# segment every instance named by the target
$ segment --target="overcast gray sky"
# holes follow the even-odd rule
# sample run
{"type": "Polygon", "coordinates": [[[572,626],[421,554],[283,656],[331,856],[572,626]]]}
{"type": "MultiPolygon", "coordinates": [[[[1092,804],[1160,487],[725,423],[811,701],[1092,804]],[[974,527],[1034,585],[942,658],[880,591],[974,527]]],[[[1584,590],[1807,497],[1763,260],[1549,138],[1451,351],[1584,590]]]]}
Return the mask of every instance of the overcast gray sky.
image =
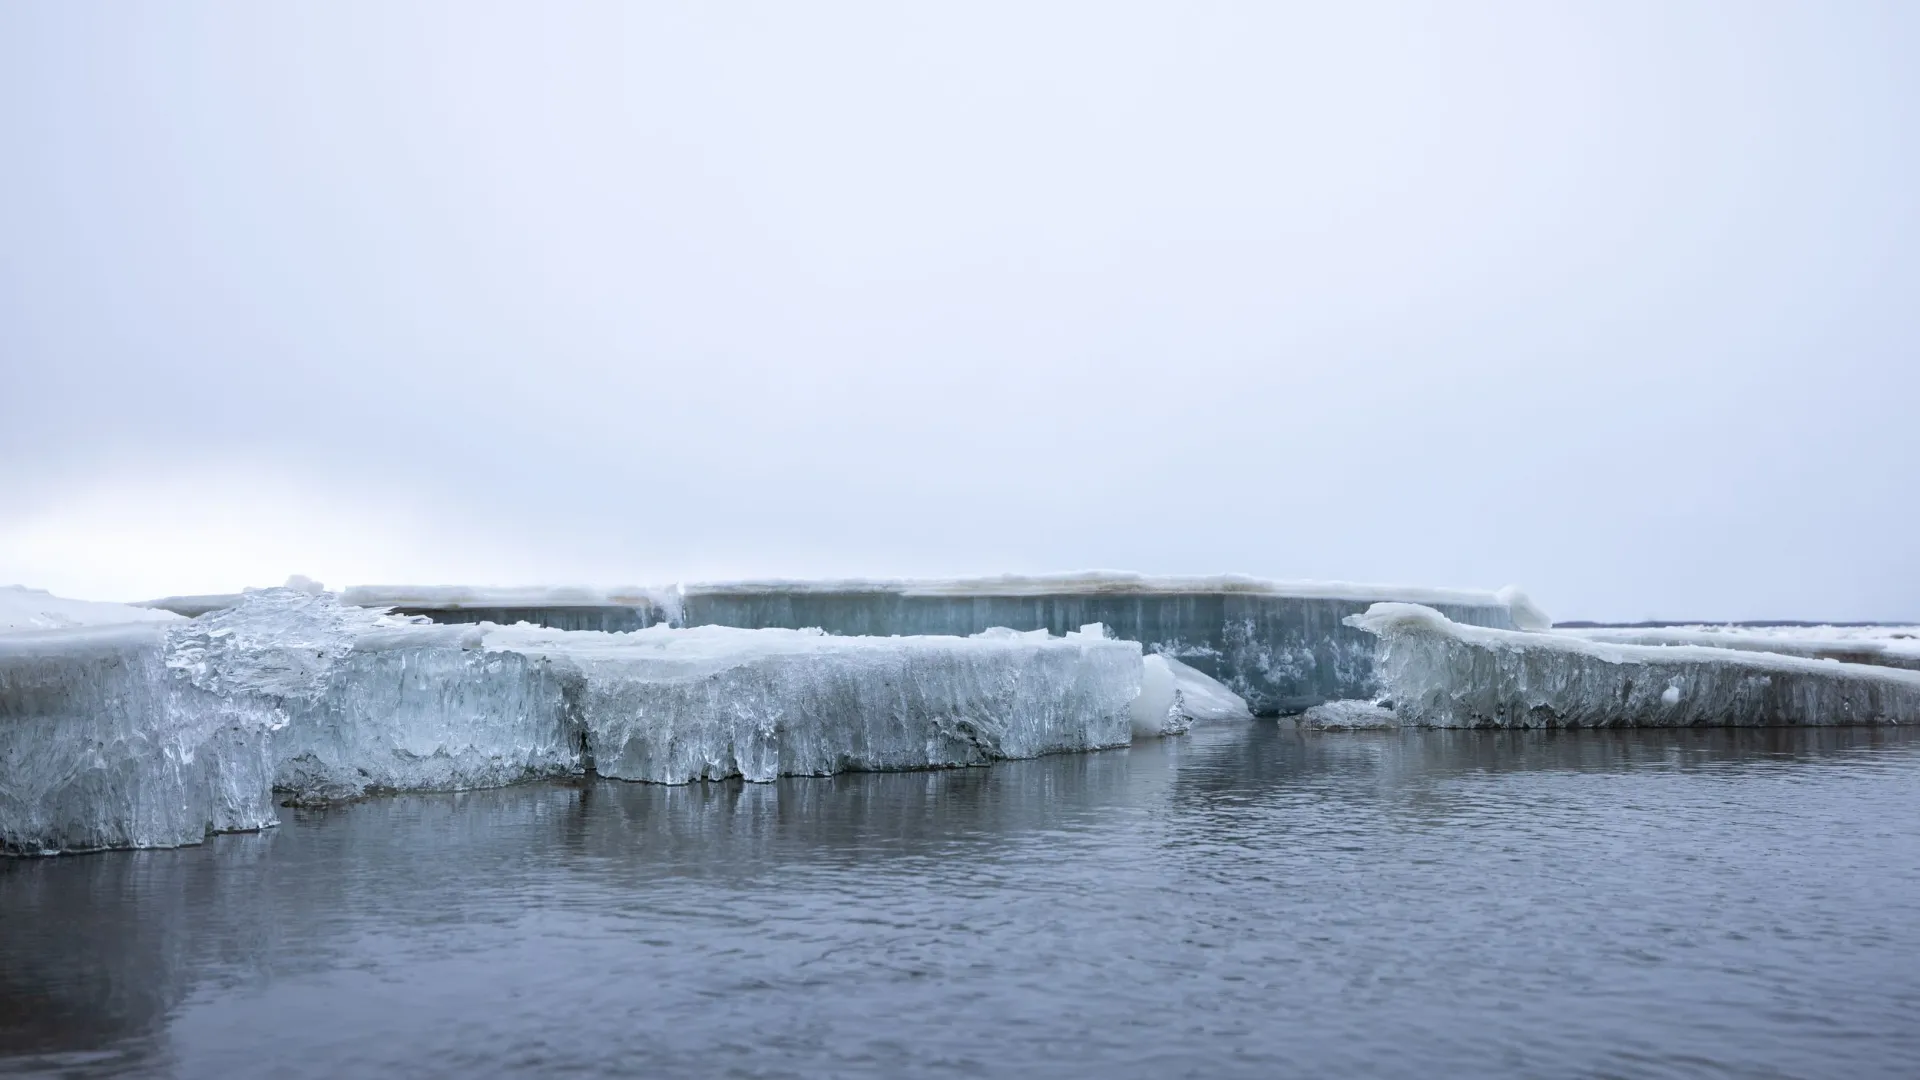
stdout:
{"type": "Polygon", "coordinates": [[[279,582],[641,583],[746,575],[923,575],[1088,568],[1528,588],[1556,617],[1920,617],[1920,5],[1908,3],[962,4],[0,4],[0,578],[105,600],[279,582]]]}

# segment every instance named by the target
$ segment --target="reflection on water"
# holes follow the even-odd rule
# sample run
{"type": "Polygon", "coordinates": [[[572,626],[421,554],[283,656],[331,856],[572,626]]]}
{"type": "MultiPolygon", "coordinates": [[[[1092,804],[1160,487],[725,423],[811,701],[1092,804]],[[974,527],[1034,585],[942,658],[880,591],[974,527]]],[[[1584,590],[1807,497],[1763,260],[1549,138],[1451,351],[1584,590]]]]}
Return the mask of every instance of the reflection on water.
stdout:
{"type": "Polygon", "coordinates": [[[1106,752],[964,770],[669,788],[604,781],[370,801],[328,811],[288,811],[282,828],[193,849],[0,862],[0,1072],[305,1076],[633,1070],[662,1075],[1010,1074],[1031,1075],[1920,1075],[1920,1041],[1909,1020],[1920,999],[1920,934],[1906,913],[1920,887],[1912,795],[1920,776],[1920,740],[1903,730],[1304,733],[1268,721],[1106,752]]]}

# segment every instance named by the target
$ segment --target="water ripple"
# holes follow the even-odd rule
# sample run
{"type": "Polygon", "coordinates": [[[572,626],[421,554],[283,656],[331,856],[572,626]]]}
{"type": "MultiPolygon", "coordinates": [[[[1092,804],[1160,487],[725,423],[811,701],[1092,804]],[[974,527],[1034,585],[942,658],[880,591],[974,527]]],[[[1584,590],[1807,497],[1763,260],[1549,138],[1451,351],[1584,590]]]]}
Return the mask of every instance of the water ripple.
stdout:
{"type": "Polygon", "coordinates": [[[1920,740],[1903,731],[1297,733],[1267,722],[1110,752],[963,770],[666,788],[601,781],[366,802],[329,811],[294,811],[280,829],[185,850],[0,862],[0,1071],[81,1076],[598,1074],[773,1076],[1919,1076],[1920,935],[1907,910],[1920,891],[1920,830],[1908,809],[1920,769],[1920,740]]]}

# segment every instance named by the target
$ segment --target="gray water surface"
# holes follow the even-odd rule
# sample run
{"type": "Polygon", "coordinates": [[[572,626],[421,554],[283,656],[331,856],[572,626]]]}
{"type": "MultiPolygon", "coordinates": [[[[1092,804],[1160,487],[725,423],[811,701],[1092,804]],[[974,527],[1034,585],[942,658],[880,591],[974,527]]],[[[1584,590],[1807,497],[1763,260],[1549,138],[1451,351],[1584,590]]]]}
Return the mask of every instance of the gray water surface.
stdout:
{"type": "Polygon", "coordinates": [[[1264,721],[1106,752],[962,770],[667,788],[607,781],[368,801],[326,811],[283,810],[281,828],[183,850],[0,861],[0,1073],[276,1077],[638,1074],[652,1076],[1920,1076],[1920,824],[1920,738],[1900,729],[1669,732],[1304,734],[1264,721]]]}

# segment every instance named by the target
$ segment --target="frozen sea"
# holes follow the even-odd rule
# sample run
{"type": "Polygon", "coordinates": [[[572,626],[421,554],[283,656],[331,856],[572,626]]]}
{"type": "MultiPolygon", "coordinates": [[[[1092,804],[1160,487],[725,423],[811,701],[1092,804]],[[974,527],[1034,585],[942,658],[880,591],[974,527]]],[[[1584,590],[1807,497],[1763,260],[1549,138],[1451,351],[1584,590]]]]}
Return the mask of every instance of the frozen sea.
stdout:
{"type": "Polygon", "coordinates": [[[1268,720],[1106,751],[962,770],[662,787],[603,780],[372,800],[324,811],[283,810],[280,828],[179,850],[0,861],[0,1073],[76,1076],[954,1076],[1225,1077],[1326,1076],[1909,1077],[1920,1075],[1920,738],[1906,730],[1302,733],[1268,720]]]}

